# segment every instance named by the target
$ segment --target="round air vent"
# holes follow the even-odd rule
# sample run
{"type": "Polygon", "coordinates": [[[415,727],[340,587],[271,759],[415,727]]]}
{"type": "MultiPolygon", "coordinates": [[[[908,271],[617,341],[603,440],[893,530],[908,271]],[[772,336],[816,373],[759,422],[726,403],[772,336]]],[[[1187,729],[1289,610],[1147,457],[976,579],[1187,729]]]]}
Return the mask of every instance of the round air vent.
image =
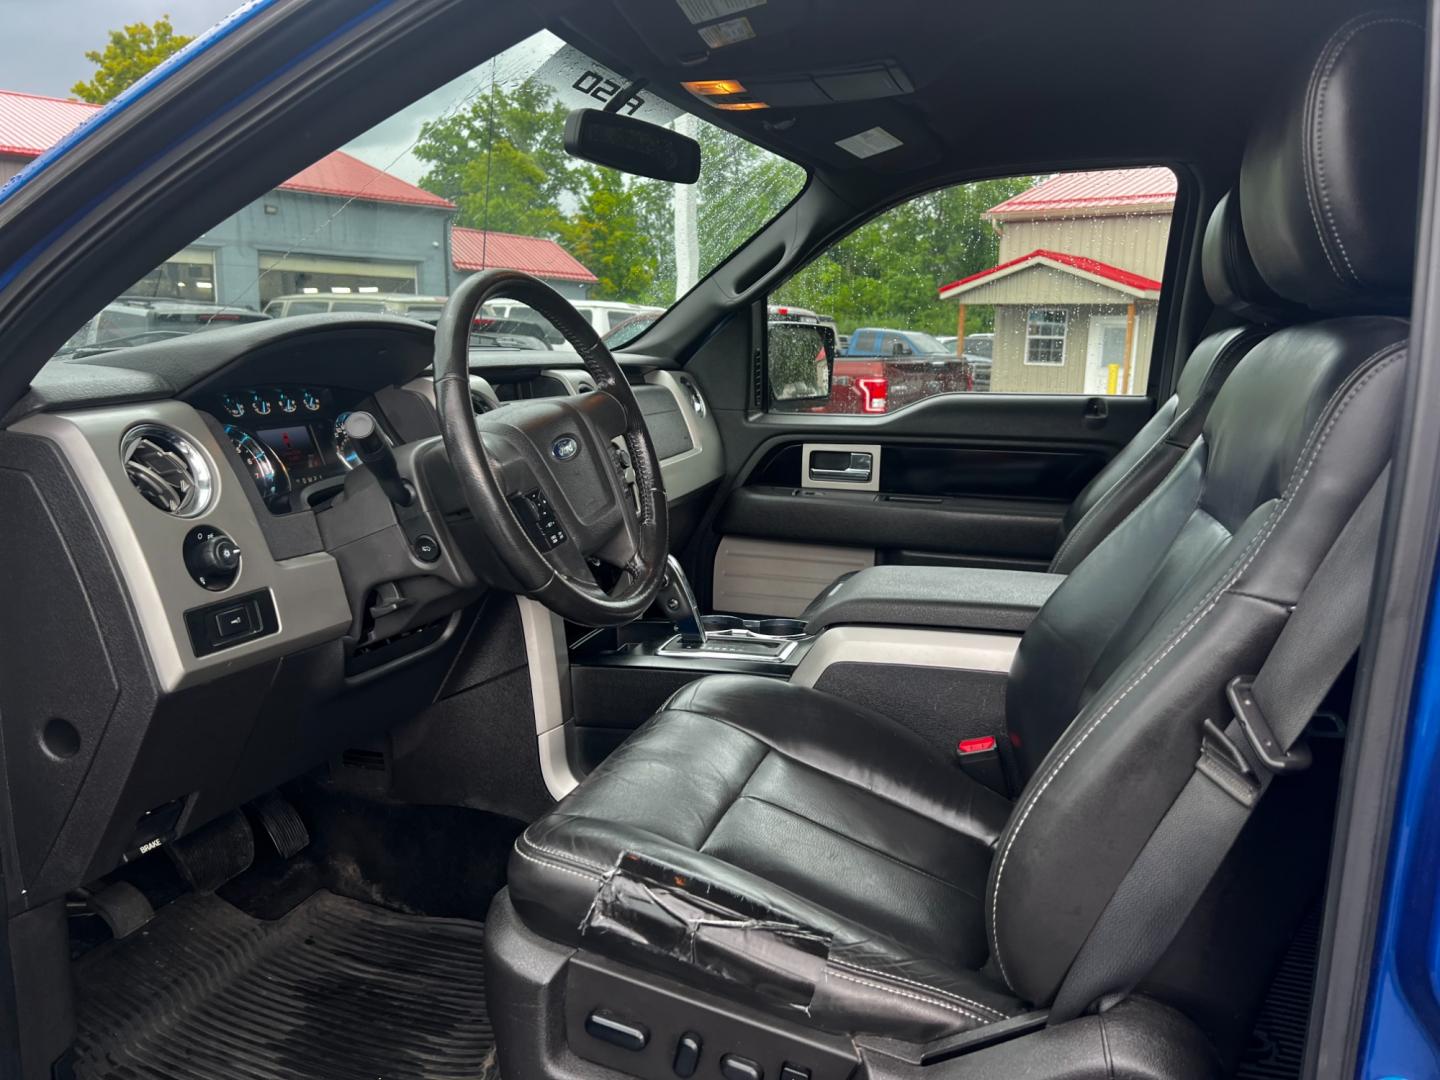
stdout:
{"type": "Polygon", "coordinates": [[[214,489],[213,475],[207,460],[194,443],[177,431],[156,425],[142,425],[130,430],[122,440],[121,455],[128,478],[145,499],[162,511],[180,517],[195,517],[209,509],[214,489]]]}
{"type": "Polygon", "coordinates": [[[686,389],[690,396],[693,409],[696,415],[701,418],[705,418],[707,408],[705,400],[698,387],[689,377],[681,375],[677,379],[686,389]]]}

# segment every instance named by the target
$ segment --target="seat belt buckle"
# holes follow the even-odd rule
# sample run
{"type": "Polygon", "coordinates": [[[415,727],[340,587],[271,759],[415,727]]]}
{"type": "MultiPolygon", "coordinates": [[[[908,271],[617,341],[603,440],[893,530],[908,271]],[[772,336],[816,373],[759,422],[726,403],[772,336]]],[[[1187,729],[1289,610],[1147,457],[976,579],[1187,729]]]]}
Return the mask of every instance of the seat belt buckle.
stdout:
{"type": "Polygon", "coordinates": [[[1288,750],[1282,746],[1255,700],[1253,693],[1253,677],[1237,676],[1226,685],[1226,695],[1236,721],[1240,725],[1252,754],[1267,769],[1273,773],[1292,773],[1306,770],[1312,764],[1312,754],[1307,742],[1301,740],[1288,750]]]}
{"type": "Polygon", "coordinates": [[[960,738],[956,746],[956,761],[967,776],[996,792],[1008,796],[1008,785],[1004,764],[1001,758],[997,739],[992,736],[960,738]]]}

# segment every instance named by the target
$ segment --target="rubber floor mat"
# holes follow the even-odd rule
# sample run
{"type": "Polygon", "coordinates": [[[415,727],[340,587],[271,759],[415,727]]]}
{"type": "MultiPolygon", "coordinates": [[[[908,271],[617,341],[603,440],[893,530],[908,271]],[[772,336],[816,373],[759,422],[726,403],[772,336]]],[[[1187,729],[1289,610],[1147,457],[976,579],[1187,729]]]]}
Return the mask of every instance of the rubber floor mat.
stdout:
{"type": "Polygon", "coordinates": [[[398,914],[321,891],[275,922],[256,920],[215,896],[187,895],[166,908],[134,937],[100,946],[76,964],[78,1038],[76,1072],[82,1080],[438,1080],[486,1076],[492,1069],[493,1035],[486,1009],[483,972],[483,926],[475,922],[398,914]]]}
{"type": "Polygon", "coordinates": [[[1303,1068],[1310,1010],[1320,939],[1320,913],[1317,908],[1304,919],[1289,947],[1268,991],[1245,1052],[1235,1072],[1235,1080],[1298,1080],[1303,1068]]]}

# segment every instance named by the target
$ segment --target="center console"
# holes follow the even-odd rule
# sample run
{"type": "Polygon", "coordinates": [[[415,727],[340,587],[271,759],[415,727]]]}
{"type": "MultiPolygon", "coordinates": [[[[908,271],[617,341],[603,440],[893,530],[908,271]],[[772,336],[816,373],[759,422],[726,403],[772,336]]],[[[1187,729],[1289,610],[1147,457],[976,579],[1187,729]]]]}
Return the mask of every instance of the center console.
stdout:
{"type": "Polygon", "coordinates": [[[867,705],[907,726],[948,754],[960,739],[997,737],[1003,732],[1005,685],[1020,636],[1064,577],[1045,573],[948,567],[878,566],[844,576],[816,599],[799,620],[700,614],[683,571],[672,557],[655,609],[665,617],[584,634],[569,642],[569,684],[571,695],[570,755],[577,773],[588,772],[680,688],[705,675],[742,673],[793,681],[867,705]]]}

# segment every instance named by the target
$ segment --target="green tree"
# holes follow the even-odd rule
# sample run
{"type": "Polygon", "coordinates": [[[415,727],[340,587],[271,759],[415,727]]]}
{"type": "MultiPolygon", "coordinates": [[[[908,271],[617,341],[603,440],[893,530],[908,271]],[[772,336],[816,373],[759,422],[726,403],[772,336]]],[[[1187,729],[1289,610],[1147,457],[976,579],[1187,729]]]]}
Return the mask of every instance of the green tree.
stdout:
{"type": "Polygon", "coordinates": [[[425,123],[413,153],[429,167],[420,182],[422,187],[457,204],[459,225],[555,238],[563,220],[562,204],[579,183],[563,147],[563,130],[566,112],[545,85],[529,80],[510,90],[495,86],[460,111],[425,123]]]}
{"type": "Polygon", "coordinates": [[[90,80],[77,82],[70,90],[80,99],[97,104],[108,102],[191,41],[193,37],[175,34],[169,15],[164,15],[152,24],[136,23],[109,32],[109,39],[103,51],[87,51],[84,56],[98,68],[90,80]]]}
{"type": "Polygon", "coordinates": [[[561,239],[570,252],[599,279],[590,294],[597,298],[628,300],[652,295],[656,274],[655,237],[647,234],[642,225],[643,207],[621,173],[607,168],[584,169],[584,191],[578,210],[561,228],[561,239]]]}
{"type": "MultiPolygon", "coordinates": [[[[994,265],[998,257],[999,238],[984,214],[987,209],[1033,185],[1032,177],[1018,177],[956,185],[914,198],[876,217],[844,238],[787,281],[776,293],[775,302],[804,307],[833,316],[843,334],[868,325],[920,330],[936,334],[955,334],[958,303],[938,300],[937,287],[994,265]]],[[[966,333],[993,329],[993,310],[986,306],[967,309],[966,333]]]]}

